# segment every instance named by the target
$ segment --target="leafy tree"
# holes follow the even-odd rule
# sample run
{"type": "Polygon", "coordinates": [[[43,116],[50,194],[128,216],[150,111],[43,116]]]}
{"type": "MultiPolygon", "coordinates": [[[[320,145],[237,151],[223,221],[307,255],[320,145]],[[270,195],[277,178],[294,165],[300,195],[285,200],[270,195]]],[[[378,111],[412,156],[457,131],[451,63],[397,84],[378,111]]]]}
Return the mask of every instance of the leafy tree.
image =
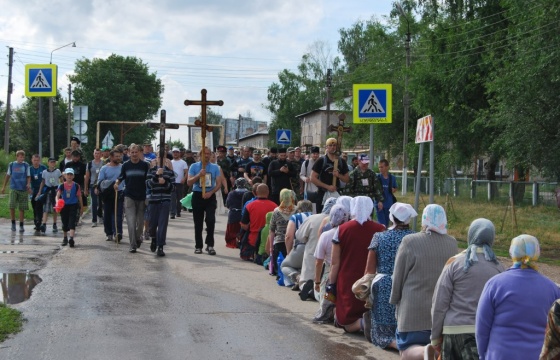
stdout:
{"type": "MultiPolygon", "coordinates": [[[[140,123],[153,118],[161,106],[161,96],[163,92],[163,87],[161,80],[157,78],[156,73],[151,73],[147,64],[135,57],[125,57],[113,54],[106,59],[82,59],[77,61],[75,67],[75,74],[68,77],[74,85],[74,104],[79,105],[87,105],[89,118],[87,135],[89,139],[88,144],[84,146],[86,153],[90,153],[95,145],[96,125],[98,121],[131,121],[140,123]]],[[[125,125],[127,131],[124,135],[123,143],[141,143],[155,138],[155,130],[142,126],[135,126],[125,125]]],[[[102,125],[100,140],[109,129],[115,136],[121,133],[121,125],[102,125]]],[[[118,143],[120,139],[114,139],[118,143]]]]}

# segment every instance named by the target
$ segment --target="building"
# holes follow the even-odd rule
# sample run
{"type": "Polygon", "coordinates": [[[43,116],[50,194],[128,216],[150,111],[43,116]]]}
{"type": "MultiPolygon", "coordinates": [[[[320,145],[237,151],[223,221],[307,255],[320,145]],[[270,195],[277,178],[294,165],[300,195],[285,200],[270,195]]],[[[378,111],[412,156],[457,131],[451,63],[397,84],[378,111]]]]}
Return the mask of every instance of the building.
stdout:
{"type": "Polygon", "coordinates": [[[246,146],[261,149],[267,148],[269,137],[268,130],[267,129],[258,131],[246,136],[239,139],[239,147],[246,146]]]}
{"type": "Polygon", "coordinates": [[[237,140],[258,132],[265,131],[267,130],[268,126],[267,122],[263,121],[258,121],[254,120],[250,117],[244,117],[240,115],[238,119],[232,118],[223,118],[219,123],[224,126],[225,132],[225,142],[228,144],[234,142],[237,144],[237,140]]]}

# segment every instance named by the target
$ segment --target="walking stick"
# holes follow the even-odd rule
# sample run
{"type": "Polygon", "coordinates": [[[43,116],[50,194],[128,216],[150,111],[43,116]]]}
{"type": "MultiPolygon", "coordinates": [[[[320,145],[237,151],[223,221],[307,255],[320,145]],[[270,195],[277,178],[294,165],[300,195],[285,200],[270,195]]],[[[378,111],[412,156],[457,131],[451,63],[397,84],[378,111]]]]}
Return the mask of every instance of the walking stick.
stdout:
{"type": "Polygon", "coordinates": [[[117,248],[118,248],[119,242],[118,235],[119,237],[118,228],[118,221],[117,217],[118,205],[118,187],[115,191],[115,199],[114,210],[115,228],[115,240],[117,248]]]}

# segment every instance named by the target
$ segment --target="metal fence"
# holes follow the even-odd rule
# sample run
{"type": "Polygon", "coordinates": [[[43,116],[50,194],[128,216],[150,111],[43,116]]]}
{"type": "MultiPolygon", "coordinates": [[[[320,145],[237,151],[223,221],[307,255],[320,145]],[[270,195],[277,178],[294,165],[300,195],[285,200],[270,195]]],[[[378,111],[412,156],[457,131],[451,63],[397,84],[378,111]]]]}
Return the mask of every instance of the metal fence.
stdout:
{"type": "MultiPolygon", "coordinates": [[[[523,182],[501,181],[475,180],[465,177],[460,178],[447,178],[442,181],[436,180],[434,190],[437,195],[444,195],[448,194],[453,196],[473,199],[477,200],[498,201],[508,201],[512,195],[515,203],[519,205],[530,205],[535,206],[539,205],[556,206],[555,189],[559,186],[557,182],[523,182]]],[[[429,194],[429,177],[421,177],[420,186],[420,193],[429,194]]],[[[408,180],[407,192],[413,192],[416,185],[416,177],[409,177],[408,180]]],[[[402,176],[395,175],[399,184],[402,184],[402,176]]]]}

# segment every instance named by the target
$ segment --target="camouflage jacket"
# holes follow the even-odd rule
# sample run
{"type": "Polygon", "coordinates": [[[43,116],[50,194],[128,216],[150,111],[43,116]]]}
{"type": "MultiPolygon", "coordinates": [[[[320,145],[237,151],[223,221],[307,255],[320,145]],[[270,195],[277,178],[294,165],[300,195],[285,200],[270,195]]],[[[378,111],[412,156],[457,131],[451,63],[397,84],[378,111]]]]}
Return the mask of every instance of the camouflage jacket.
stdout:
{"type": "Polygon", "coordinates": [[[301,169],[302,163],[303,162],[295,160],[290,162],[292,165],[296,173],[295,176],[291,177],[290,180],[292,187],[297,196],[300,192],[300,177],[299,177],[301,169]]]}
{"type": "Polygon", "coordinates": [[[368,168],[365,172],[362,172],[360,168],[358,167],[350,172],[349,177],[350,179],[345,188],[345,193],[351,196],[367,196],[381,203],[384,200],[383,191],[381,184],[377,176],[373,170],[368,168]]]}

